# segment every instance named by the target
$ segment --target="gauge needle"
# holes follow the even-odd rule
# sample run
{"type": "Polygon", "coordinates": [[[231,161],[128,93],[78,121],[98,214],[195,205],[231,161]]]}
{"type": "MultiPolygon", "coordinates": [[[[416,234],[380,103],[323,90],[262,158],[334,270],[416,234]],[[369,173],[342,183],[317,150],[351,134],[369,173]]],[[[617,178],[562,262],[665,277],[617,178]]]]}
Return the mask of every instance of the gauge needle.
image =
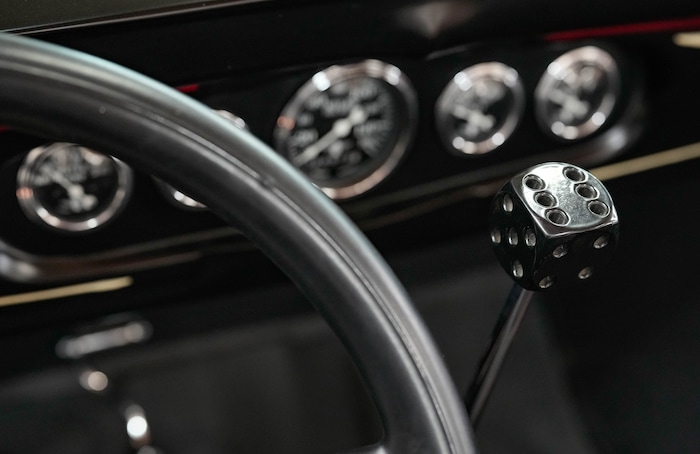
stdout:
{"type": "Polygon", "coordinates": [[[480,111],[475,109],[470,109],[460,105],[456,105],[452,111],[452,115],[459,119],[468,122],[469,132],[472,135],[476,135],[480,132],[488,131],[492,129],[496,119],[491,115],[486,115],[480,111]]]}
{"type": "Polygon", "coordinates": [[[550,101],[561,106],[560,116],[562,121],[569,122],[578,119],[584,118],[590,109],[590,104],[582,100],[577,96],[560,89],[554,89],[549,93],[548,97],[550,101]]]}
{"type": "Polygon", "coordinates": [[[81,185],[72,182],[59,172],[48,167],[44,166],[41,171],[41,173],[50,179],[50,180],[64,188],[70,200],[69,204],[71,211],[77,213],[89,210],[93,208],[97,205],[97,198],[93,195],[85,193],[84,189],[81,185]]]}
{"type": "Polygon", "coordinates": [[[324,150],[337,140],[348,136],[351,132],[353,127],[363,123],[367,120],[368,116],[364,109],[359,106],[355,106],[350,112],[347,117],[336,120],[330,130],[317,141],[304,149],[303,152],[292,159],[293,163],[297,166],[301,166],[314,159],[324,150]]]}

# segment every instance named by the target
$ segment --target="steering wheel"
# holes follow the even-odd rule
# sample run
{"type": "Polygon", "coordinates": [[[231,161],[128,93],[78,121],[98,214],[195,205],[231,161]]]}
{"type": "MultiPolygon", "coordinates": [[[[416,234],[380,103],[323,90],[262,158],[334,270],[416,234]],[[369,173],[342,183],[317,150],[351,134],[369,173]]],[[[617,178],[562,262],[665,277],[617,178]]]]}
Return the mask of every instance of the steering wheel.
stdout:
{"type": "Polygon", "coordinates": [[[306,295],[348,349],[378,408],[385,435],[378,445],[362,448],[355,452],[404,454],[411,453],[472,453],[476,451],[462,402],[431,339],[404,290],[384,261],[344,213],[284,160],[256,138],[234,126],[207,107],[151,79],[99,58],[24,37],[0,34],[0,122],[38,135],[80,144],[109,153],[172,184],[202,202],[245,235],[276,263],[306,295]]]}

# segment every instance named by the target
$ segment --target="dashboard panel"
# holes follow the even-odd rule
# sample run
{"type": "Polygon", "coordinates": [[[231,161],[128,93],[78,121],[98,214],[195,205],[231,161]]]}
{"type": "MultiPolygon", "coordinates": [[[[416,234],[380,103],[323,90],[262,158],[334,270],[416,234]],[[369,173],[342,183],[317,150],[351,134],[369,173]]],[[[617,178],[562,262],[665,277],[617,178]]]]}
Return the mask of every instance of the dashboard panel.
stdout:
{"type": "MultiPolygon", "coordinates": [[[[411,107],[395,106],[395,113],[414,110],[403,128],[412,135],[404,137],[400,157],[392,157],[390,167],[366,159],[382,176],[341,177],[352,183],[342,183],[345,194],[334,188],[339,185],[330,176],[327,184],[341,204],[351,217],[368,231],[389,229],[406,221],[458,203],[480,204],[506,176],[518,169],[544,160],[565,160],[589,166],[611,160],[632,147],[639,139],[646,120],[641,106],[647,101],[647,68],[636,52],[613,40],[580,40],[552,42],[540,38],[517,42],[481,43],[459,46],[416,56],[398,54],[381,56],[384,60],[347,58],[255,70],[241,75],[218,74],[182,80],[176,87],[217,110],[228,112],[243,120],[248,129],[271,146],[280,149],[286,145],[275,134],[288,106],[303,87],[328,68],[348,68],[373,62],[399,71],[406,82],[404,92],[394,96],[402,103],[409,97],[411,107]],[[616,91],[599,126],[584,137],[563,138],[543,124],[542,105],[550,92],[565,93],[541,86],[552,63],[582,49],[605,53],[616,66],[612,76],[622,89],[616,91]],[[447,142],[443,119],[438,120],[440,98],[456,77],[482,65],[502,65],[513,72],[519,90],[517,103],[506,101],[494,107],[495,115],[480,113],[492,108],[477,99],[471,110],[460,105],[462,111],[509,125],[508,139],[501,138],[485,152],[475,153],[456,152],[447,142]]],[[[6,156],[1,168],[5,188],[1,195],[3,216],[14,221],[0,228],[0,234],[9,249],[39,258],[66,255],[91,260],[96,252],[123,262],[126,249],[141,248],[167,257],[169,249],[195,248],[202,239],[232,245],[242,245],[245,241],[205,211],[182,210],[164,195],[159,183],[148,175],[136,174],[129,199],[108,223],[78,232],[48,226],[17,202],[15,187],[29,151],[47,145],[44,140],[7,129],[0,134],[6,156]]],[[[306,128],[303,132],[314,132],[317,141],[332,130],[332,120],[338,123],[351,112],[335,112],[318,130],[306,128]]],[[[377,113],[362,126],[376,124],[391,116],[385,113],[377,113]]],[[[468,123],[450,112],[452,127],[465,129],[468,123]]],[[[357,142],[347,145],[347,138],[335,138],[336,145],[357,147],[357,142]]],[[[479,140],[502,136],[497,128],[479,140]]],[[[346,136],[355,137],[362,128],[356,124],[346,136]]],[[[578,98],[571,96],[552,105],[557,106],[578,98]]],[[[54,180],[53,191],[66,192],[54,180]]],[[[321,158],[328,159],[329,150],[322,150],[321,158]]],[[[595,115],[584,110],[582,118],[595,115]]],[[[469,228],[480,226],[475,221],[469,228]]]]}
{"type": "MultiPolygon", "coordinates": [[[[569,2],[566,15],[545,1],[528,2],[528,8],[507,2],[310,2],[276,1],[207,5],[200,10],[136,16],[129,20],[41,26],[23,33],[112,60],[160,80],[216,109],[233,115],[270,147],[281,147],[275,135],[285,111],[303,88],[330,68],[352,68],[372,63],[399,71],[406,88],[397,98],[410,99],[407,106],[394,107],[395,112],[415,110],[410,116],[411,134],[391,168],[362,192],[336,200],[384,254],[391,254],[487,231],[486,216],[490,197],[508,176],[539,161],[567,161],[591,168],[620,161],[619,167],[608,168],[607,180],[624,175],[628,160],[649,155],[651,166],[665,165],[663,152],[690,145],[676,153],[680,160],[693,158],[692,145],[700,140],[692,124],[697,49],[678,40],[700,28],[700,17],[693,6],[674,1],[651,13],[642,8],[627,8],[624,3],[605,4],[606,17],[595,14],[596,4],[569,2]],[[547,118],[565,112],[575,124],[577,114],[587,122],[585,134],[556,132],[547,118]],[[463,152],[470,134],[489,146],[477,153],[463,152]],[[445,93],[461,85],[459,103],[444,105],[445,93]],[[575,65],[592,49],[594,64],[575,65]],[[478,128],[469,132],[470,114],[478,128]]],[[[31,151],[58,141],[70,143],[70,137],[45,139],[2,127],[0,137],[3,153],[0,163],[0,214],[7,222],[0,224],[1,272],[11,294],[88,280],[227,258],[237,267],[249,260],[250,243],[206,210],[193,210],[173,202],[173,191],[163,190],[162,183],[135,169],[124,204],[105,223],[78,232],[52,227],[22,208],[18,177],[31,151]]],[[[56,204],[72,202],[67,186],[83,201],[91,197],[78,171],[78,184],[59,184],[49,177],[56,204]]],[[[346,105],[311,132],[320,140],[351,114],[346,105]]],[[[339,160],[358,143],[354,131],[335,141],[339,160]]],[[[328,161],[328,150],[316,153],[328,161]]]]}

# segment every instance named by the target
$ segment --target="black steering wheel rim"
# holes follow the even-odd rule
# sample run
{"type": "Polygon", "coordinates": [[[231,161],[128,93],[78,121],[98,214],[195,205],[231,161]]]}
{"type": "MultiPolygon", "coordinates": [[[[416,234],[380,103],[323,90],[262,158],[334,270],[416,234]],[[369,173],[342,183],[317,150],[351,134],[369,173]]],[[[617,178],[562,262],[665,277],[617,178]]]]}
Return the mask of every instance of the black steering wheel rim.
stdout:
{"type": "Polygon", "coordinates": [[[0,35],[0,122],[56,140],[79,143],[116,156],[142,170],[154,174],[198,199],[244,234],[264,252],[295,282],[334,330],[350,352],[378,408],[386,433],[380,445],[362,451],[397,453],[475,453],[473,437],[460,399],[431,339],[397,279],[362,234],[331,201],[266,145],[235,127],[203,105],[163,85],[112,63],[60,47],[20,36],[0,35]]]}

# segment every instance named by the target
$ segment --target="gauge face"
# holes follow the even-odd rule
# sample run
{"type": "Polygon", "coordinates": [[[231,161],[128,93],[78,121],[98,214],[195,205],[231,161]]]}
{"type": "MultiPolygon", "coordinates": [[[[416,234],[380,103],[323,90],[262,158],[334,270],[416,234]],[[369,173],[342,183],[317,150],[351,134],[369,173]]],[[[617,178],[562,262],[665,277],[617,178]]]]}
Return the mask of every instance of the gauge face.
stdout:
{"type": "Polygon", "coordinates": [[[542,77],[535,92],[537,119],[545,130],[557,137],[566,140],[576,140],[591,135],[606,123],[616,103],[620,85],[618,68],[611,55],[598,47],[588,46],[573,50],[561,56],[551,63],[542,77]]]}
{"type": "Polygon", "coordinates": [[[416,110],[415,94],[409,82],[397,67],[374,60],[370,60],[353,65],[334,66],[318,73],[298,91],[279,116],[274,135],[276,149],[310,178],[312,182],[334,199],[346,199],[363,193],[382,181],[397,165],[412,139],[416,110]]]}
{"type": "Polygon", "coordinates": [[[17,195],[20,206],[30,219],[60,230],[77,232],[93,229],[112,219],[122,207],[130,194],[133,178],[131,169],[120,161],[108,156],[78,145],[67,143],[56,143],[33,149],[27,156],[19,169],[17,195]]]}
{"type": "Polygon", "coordinates": [[[472,66],[456,74],[443,91],[436,104],[436,119],[438,132],[447,148],[453,152],[470,155],[487,153],[502,145],[514,131],[522,115],[524,104],[524,91],[517,72],[512,68],[497,62],[491,62],[472,66]]]}

